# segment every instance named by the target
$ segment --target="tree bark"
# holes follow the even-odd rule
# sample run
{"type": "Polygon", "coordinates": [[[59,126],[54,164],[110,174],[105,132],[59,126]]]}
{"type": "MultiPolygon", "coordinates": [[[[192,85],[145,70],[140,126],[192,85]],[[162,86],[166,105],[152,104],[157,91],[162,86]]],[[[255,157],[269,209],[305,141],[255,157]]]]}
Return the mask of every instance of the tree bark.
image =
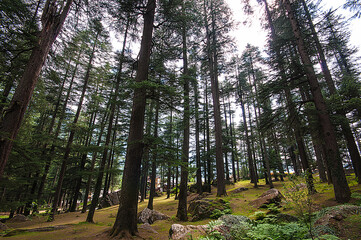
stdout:
{"type": "MultiPolygon", "coordinates": [[[[245,130],[246,143],[247,149],[247,154],[248,164],[251,180],[254,184],[254,187],[257,188],[257,181],[255,177],[255,171],[254,166],[252,153],[250,141],[248,131],[248,127],[247,122],[245,109],[243,99],[242,89],[239,89],[239,96],[242,112],[243,122],[245,130]]],[[[238,87],[241,88],[241,86],[238,87]]]]}
{"type": "MultiPolygon", "coordinates": [[[[225,187],[225,179],[222,143],[222,130],[220,110],[219,96],[218,75],[218,64],[216,48],[217,42],[215,21],[214,14],[211,14],[211,22],[212,30],[209,29],[208,20],[206,10],[204,10],[204,19],[206,31],[207,51],[209,69],[211,84],[211,89],[213,101],[214,120],[215,128],[216,150],[216,159],[217,181],[217,195],[218,197],[227,195],[225,187]]],[[[211,12],[213,9],[213,1],[211,1],[211,12]]],[[[207,7],[204,3],[204,9],[207,7]]]]}
{"type": "Polygon", "coordinates": [[[119,69],[117,74],[116,79],[115,89],[112,98],[111,96],[110,112],[108,124],[107,133],[104,145],[104,148],[101,161],[99,165],[99,168],[96,183],[94,190],[92,201],[87,217],[86,222],[93,222],[93,219],[96,207],[97,207],[102,186],[103,179],[105,166],[109,150],[109,145],[111,140],[113,128],[113,124],[115,115],[117,96],[119,92],[121,79],[122,67],[123,65],[125,48],[127,36],[128,31],[129,21],[127,21],[125,32],[124,34],[123,47],[120,58],[119,69]]]}
{"type": "Polygon", "coordinates": [[[196,79],[193,79],[192,83],[193,83],[194,96],[195,110],[195,130],[196,150],[196,168],[197,166],[196,175],[197,193],[201,195],[203,191],[202,188],[202,178],[201,174],[200,145],[200,141],[199,137],[200,133],[199,112],[199,105],[198,100],[199,96],[198,89],[198,84],[196,79]]]}
{"type": "Polygon", "coordinates": [[[349,202],[351,193],[347,183],[340,156],[335,133],[334,128],[331,122],[323,96],[310,58],[308,54],[295,17],[289,0],[284,0],[283,2],[288,14],[288,15],[296,41],[299,53],[304,66],[304,67],[311,90],[319,119],[321,125],[327,151],[328,161],[328,165],[331,171],[332,179],[336,200],[339,202],[349,202]]]}
{"type": "MultiPolygon", "coordinates": [[[[153,201],[155,196],[156,190],[156,181],[157,155],[157,144],[155,143],[153,147],[152,156],[152,167],[151,178],[150,193],[148,203],[147,209],[148,208],[152,210],[153,210],[153,201]]],[[[157,98],[155,116],[154,127],[153,138],[154,136],[154,141],[157,141],[158,135],[159,116],[159,112],[160,104],[158,99],[157,98]]]]}
{"type": "MultiPolygon", "coordinates": [[[[177,218],[181,221],[188,221],[187,210],[188,173],[189,144],[190,134],[190,106],[189,91],[190,93],[189,81],[187,47],[187,31],[186,27],[187,27],[185,22],[183,22],[182,31],[182,40],[183,46],[182,50],[183,54],[183,81],[184,95],[183,99],[184,103],[183,102],[184,107],[183,126],[183,139],[182,152],[181,159],[182,157],[181,172],[181,176],[179,198],[177,214],[177,218]]],[[[185,11],[184,6],[184,0],[183,2],[182,10],[183,16],[185,11]]]]}
{"type": "MultiPolygon", "coordinates": [[[[146,91],[145,87],[137,87],[134,91],[132,111],[131,115],[127,150],[123,176],[119,207],[116,220],[110,234],[113,237],[120,235],[135,235],[137,232],[137,208],[138,202],[139,184],[141,161],[143,153],[143,134],[144,120],[146,101],[146,91]]],[[[137,72],[135,80],[138,84],[148,79],[148,71],[150,59],[152,40],[153,27],[156,4],[156,0],[148,0],[146,10],[144,16],[143,35],[142,37],[137,72]]]]}
{"type": "Polygon", "coordinates": [[[5,111],[2,119],[0,125],[0,177],[2,177],[8,158],[12,149],[13,143],[16,137],[22,122],[25,113],[42,68],[53,43],[61,30],[66,18],[73,0],[67,0],[63,7],[57,6],[56,1],[54,0],[48,0],[45,5],[41,19],[43,28],[42,29],[37,40],[37,43],[33,49],[30,57],[22,77],[19,82],[9,106],[5,111]]]}
{"type": "MultiPolygon", "coordinates": [[[[346,115],[345,111],[341,110],[337,110],[336,113],[342,117],[341,128],[346,141],[347,147],[349,151],[356,177],[358,177],[358,183],[361,184],[361,158],[356,144],[355,139],[351,130],[349,122],[346,115]]],[[[302,2],[306,15],[309,25],[311,29],[316,46],[322,71],[324,75],[329,91],[331,95],[338,94],[328,66],[324,52],[318,37],[317,33],[313,24],[312,19],[307,6],[306,2],[303,0],[300,2],[302,2]]],[[[347,69],[347,64],[346,67],[347,69]]]]}

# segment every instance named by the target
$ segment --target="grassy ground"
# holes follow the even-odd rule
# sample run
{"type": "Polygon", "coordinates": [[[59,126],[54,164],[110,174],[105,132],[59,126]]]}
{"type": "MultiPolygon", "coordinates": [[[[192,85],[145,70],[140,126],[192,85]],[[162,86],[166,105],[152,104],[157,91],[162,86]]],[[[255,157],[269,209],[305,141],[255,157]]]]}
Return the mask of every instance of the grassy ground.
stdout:
{"type": "MultiPolygon", "coordinates": [[[[79,212],[61,214],[56,216],[54,222],[46,222],[47,216],[34,216],[30,221],[19,223],[6,223],[10,229],[5,232],[18,229],[31,229],[62,225],[68,225],[63,229],[46,232],[23,232],[7,238],[10,239],[29,240],[54,239],[108,239],[106,232],[110,230],[115,220],[117,212],[118,206],[113,206],[108,208],[97,210],[94,218],[95,224],[85,223],[86,215],[79,212]]],[[[261,179],[258,189],[253,188],[249,181],[241,181],[233,185],[227,186],[228,196],[223,198],[229,201],[232,210],[232,214],[238,215],[251,216],[258,210],[249,205],[249,202],[255,199],[268,189],[268,188],[261,179]],[[240,187],[246,187],[250,190],[234,194],[230,192],[240,187]]],[[[158,234],[149,232],[143,229],[139,229],[139,235],[144,239],[152,239],[167,240],[169,230],[172,224],[177,223],[186,225],[190,224],[195,225],[203,225],[208,223],[210,219],[194,222],[178,222],[175,217],[178,203],[174,198],[166,199],[166,195],[154,199],[154,209],[170,216],[171,219],[164,221],[157,221],[151,226],[158,234]]],[[[318,210],[325,207],[338,205],[334,198],[332,185],[328,185],[325,183],[319,183],[316,176],[316,188],[318,193],[314,195],[312,201],[314,209],[318,210]]],[[[361,219],[356,217],[352,217],[345,222],[353,229],[349,234],[356,234],[361,231],[361,219]]],[[[286,182],[274,182],[275,188],[279,189],[282,193],[287,193],[290,188],[288,179],[286,182]]],[[[352,176],[348,176],[348,180],[352,192],[357,192],[361,193],[361,186],[358,185],[352,176]]],[[[289,207],[285,207],[280,210],[285,213],[295,214],[295,210],[289,207]]],[[[143,209],[147,206],[147,201],[139,203],[139,211],[143,209]]],[[[206,198],[215,199],[216,189],[212,189],[212,194],[206,198]]],[[[356,203],[357,199],[352,199],[350,203],[356,203]]],[[[345,236],[345,239],[350,236],[345,236]]]]}

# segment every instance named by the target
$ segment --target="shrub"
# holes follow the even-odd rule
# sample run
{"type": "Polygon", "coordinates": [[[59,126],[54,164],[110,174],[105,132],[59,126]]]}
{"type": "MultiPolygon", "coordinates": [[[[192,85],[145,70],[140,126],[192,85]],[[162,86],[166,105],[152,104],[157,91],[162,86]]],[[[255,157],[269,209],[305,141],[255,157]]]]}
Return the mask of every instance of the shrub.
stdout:
{"type": "Polygon", "coordinates": [[[245,239],[250,240],[256,240],[277,239],[287,240],[300,239],[304,239],[304,238],[308,232],[308,228],[304,226],[296,223],[289,223],[287,224],[282,225],[266,224],[259,224],[251,229],[251,230],[247,232],[246,237],[245,239]]]}
{"type": "Polygon", "coordinates": [[[272,203],[267,206],[268,212],[268,213],[275,214],[281,213],[280,212],[279,207],[274,203],[272,203]]]}
{"type": "Polygon", "coordinates": [[[265,218],[266,218],[266,213],[262,211],[258,211],[256,212],[251,216],[254,218],[256,219],[254,220],[261,220],[265,218]]]}

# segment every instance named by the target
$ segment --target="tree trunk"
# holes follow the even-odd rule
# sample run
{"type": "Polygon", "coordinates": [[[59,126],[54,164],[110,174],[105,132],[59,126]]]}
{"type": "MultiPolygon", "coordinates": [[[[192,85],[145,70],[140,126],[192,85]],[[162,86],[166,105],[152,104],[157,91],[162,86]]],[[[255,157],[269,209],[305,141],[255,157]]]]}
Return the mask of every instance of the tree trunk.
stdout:
{"type": "MultiPolygon", "coordinates": [[[[248,127],[247,122],[245,109],[243,99],[242,89],[239,89],[239,96],[242,112],[244,128],[245,128],[245,132],[247,151],[248,164],[251,180],[252,182],[253,180],[254,186],[256,189],[257,187],[257,181],[255,175],[255,171],[254,167],[253,158],[250,141],[248,131],[248,127]]],[[[241,88],[241,86],[238,87],[241,88]]]]}
{"type": "Polygon", "coordinates": [[[94,190],[92,201],[87,217],[86,222],[93,222],[94,213],[96,208],[98,204],[100,193],[102,186],[103,179],[105,166],[109,150],[109,146],[111,139],[112,135],[114,118],[115,114],[117,98],[118,93],[119,93],[121,78],[122,69],[124,58],[125,47],[127,36],[128,31],[129,21],[127,21],[124,37],[123,44],[123,48],[121,54],[118,72],[116,78],[115,90],[112,97],[111,96],[110,112],[107,131],[106,139],[104,144],[104,148],[101,161],[99,165],[99,168],[96,183],[94,190]]]}
{"type": "MultiPolygon", "coordinates": [[[[207,50],[209,70],[211,83],[211,87],[213,102],[214,120],[215,128],[216,150],[216,158],[217,180],[217,195],[218,197],[227,195],[225,187],[225,179],[222,143],[222,130],[220,110],[219,96],[218,75],[218,64],[216,48],[217,43],[215,21],[213,13],[211,16],[211,22],[212,30],[210,31],[208,23],[208,20],[205,9],[204,11],[205,25],[206,31],[207,43],[207,50]]],[[[213,2],[211,2],[211,10],[213,10],[213,2]]],[[[204,8],[206,7],[204,3],[204,8]]]]}
{"type": "Polygon", "coordinates": [[[288,15],[296,41],[299,53],[304,66],[304,67],[314,100],[317,112],[320,122],[325,143],[327,149],[328,165],[331,171],[332,179],[336,200],[339,202],[349,202],[351,193],[347,183],[340,156],[335,133],[334,128],[331,122],[323,96],[310,58],[308,54],[295,17],[289,0],[284,0],[283,2],[286,8],[288,15]]]}
{"type": "Polygon", "coordinates": [[[209,119],[208,100],[208,89],[207,80],[206,78],[205,87],[205,108],[206,134],[207,139],[206,144],[206,153],[207,165],[208,175],[207,173],[208,181],[208,192],[211,193],[211,189],[213,176],[213,171],[212,164],[210,156],[211,152],[210,145],[210,138],[209,119]]]}
{"type": "MultiPolygon", "coordinates": [[[[87,211],[88,199],[89,194],[90,190],[90,186],[92,181],[92,174],[89,174],[87,180],[84,196],[83,201],[83,207],[81,212],[84,213],[87,211]]],[[[108,118],[107,112],[105,112],[103,116],[100,124],[100,128],[99,135],[98,137],[96,146],[99,147],[101,143],[104,130],[106,122],[107,122],[108,118]]],[[[98,152],[94,152],[92,155],[92,159],[91,164],[89,171],[90,172],[92,173],[93,172],[96,161],[97,155],[98,152]]],[[[106,108],[107,110],[110,103],[110,99],[108,103],[106,108]]]]}
{"type": "MultiPolygon", "coordinates": [[[[145,87],[139,87],[134,90],[133,102],[128,139],[128,144],[125,163],[120,198],[120,202],[117,217],[111,232],[111,236],[114,237],[119,235],[124,236],[131,234],[131,235],[135,235],[137,231],[137,208],[138,202],[139,184],[141,161],[143,153],[143,134],[144,120],[146,101],[146,91],[145,87]]],[[[150,59],[152,40],[153,27],[156,4],[156,0],[149,0],[147,3],[146,11],[144,15],[144,21],[143,34],[141,42],[141,46],[139,56],[139,62],[135,81],[138,83],[145,81],[148,77],[148,71],[150,59]]]]}
{"type": "MultiPolygon", "coordinates": [[[[167,175],[167,199],[170,198],[171,188],[171,160],[169,159],[167,159],[167,170],[168,168],[167,175]]],[[[170,119],[170,123],[169,134],[170,138],[169,143],[169,148],[171,148],[173,144],[172,143],[173,137],[172,139],[173,129],[173,114],[172,107],[171,105],[170,119]]]]}
{"type": "Polygon", "coordinates": [[[25,113],[42,68],[52,45],[60,31],[66,18],[73,0],[67,0],[63,8],[58,7],[55,0],[49,0],[44,7],[43,13],[41,18],[43,27],[37,40],[37,43],[33,49],[30,57],[22,77],[19,82],[9,106],[5,111],[0,123],[0,177],[2,177],[8,158],[12,149],[14,139],[15,139],[22,122],[25,113]]]}
{"type": "MultiPolygon", "coordinates": [[[[146,200],[147,190],[148,177],[149,165],[149,154],[150,150],[149,143],[147,143],[144,148],[145,148],[144,151],[142,159],[142,172],[140,188],[140,202],[143,202],[145,198],[146,200]]],[[[148,111],[148,115],[146,129],[146,136],[150,136],[152,123],[154,105],[154,101],[151,101],[148,111]]]]}
{"type": "MultiPolygon", "coordinates": [[[[186,27],[187,27],[185,22],[183,22],[182,35],[182,40],[183,46],[182,50],[183,54],[183,72],[184,102],[183,130],[183,139],[182,152],[181,159],[182,157],[181,172],[181,176],[179,198],[177,214],[177,218],[181,221],[187,221],[188,219],[187,213],[187,209],[188,173],[189,144],[190,134],[190,103],[189,94],[190,90],[189,83],[189,79],[190,79],[188,71],[187,42],[187,31],[186,27]]],[[[183,2],[182,11],[184,15],[185,8],[184,5],[184,0],[183,2]]]]}
{"type": "MultiPolygon", "coordinates": [[[[156,173],[157,163],[156,165],[157,157],[157,144],[154,144],[152,154],[152,165],[151,180],[150,193],[148,203],[147,209],[148,208],[152,210],[153,210],[153,201],[155,196],[156,190],[156,173]]],[[[154,131],[153,133],[154,141],[157,141],[158,135],[159,116],[159,112],[160,104],[158,99],[157,99],[154,125],[154,131]]]]}
{"type": "MultiPolygon", "coordinates": [[[[81,187],[82,183],[83,176],[83,172],[85,168],[86,161],[88,153],[89,152],[85,152],[81,155],[81,159],[79,169],[79,175],[76,181],[76,185],[75,189],[72,203],[69,210],[71,211],[69,212],[74,212],[76,211],[77,201],[78,200],[81,187]]],[[[95,122],[96,116],[95,112],[93,112],[90,117],[88,129],[92,129],[92,126],[93,128],[95,122]]],[[[84,146],[87,147],[88,147],[92,140],[92,135],[93,133],[89,131],[86,137],[85,143],[84,146]]]]}
{"type": "MultiPolygon", "coordinates": [[[[361,158],[353,135],[346,114],[344,110],[339,110],[335,112],[341,116],[342,116],[343,120],[341,124],[342,132],[345,138],[352,162],[355,172],[356,177],[358,177],[358,183],[361,184],[361,158]]],[[[306,2],[303,0],[300,2],[302,2],[306,15],[309,25],[311,29],[316,46],[317,50],[322,71],[324,75],[329,91],[331,95],[337,94],[337,91],[329,69],[327,63],[325,55],[314,26],[306,2]]]]}
{"type": "MultiPolygon", "coordinates": [[[[51,164],[53,157],[55,149],[55,142],[58,137],[60,133],[62,123],[65,117],[66,108],[69,100],[76,73],[78,68],[80,56],[81,56],[81,51],[79,51],[75,66],[72,75],[64,102],[63,101],[62,107],[58,121],[56,130],[53,137],[52,144],[50,148],[48,155],[46,150],[47,144],[44,145],[44,149],[42,153],[43,156],[47,158],[46,164],[45,165],[44,172],[41,178],[40,185],[38,190],[38,194],[37,198],[39,202],[40,201],[42,196],[44,187],[46,182],[47,175],[50,169],[51,164]]],[[[55,120],[57,109],[56,110],[55,108],[53,117],[48,131],[49,135],[50,135],[53,130],[53,125],[55,124],[55,120]]],[[[58,98],[59,103],[60,102],[60,98],[58,98]]],[[[61,93],[62,95],[62,91],[60,91],[59,94],[61,93]]]]}
{"type": "MultiPolygon", "coordinates": [[[[67,144],[64,153],[64,155],[62,163],[60,170],[58,182],[54,195],[54,199],[50,219],[53,220],[59,203],[60,195],[65,174],[67,166],[67,164],[70,154],[75,134],[75,130],[73,127],[70,132],[67,144]]],[[[73,121],[73,125],[76,125],[80,116],[81,111],[84,99],[88,84],[90,76],[90,72],[92,68],[92,63],[94,56],[97,40],[98,35],[99,37],[99,32],[98,32],[95,39],[92,50],[89,60],[83,84],[82,92],[79,100],[76,113],[73,121]]]]}
{"type": "Polygon", "coordinates": [[[197,166],[196,175],[197,193],[201,195],[203,191],[202,188],[202,178],[201,173],[200,144],[200,136],[199,138],[200,133],[199,112],[199,105],[198,100],[199,96],[198,89],[198,85],[197,80],[194,79],[192,82],[193,84],[194,95],[195,113],[195,130],[196,150],[196,168],[197,166]]]}

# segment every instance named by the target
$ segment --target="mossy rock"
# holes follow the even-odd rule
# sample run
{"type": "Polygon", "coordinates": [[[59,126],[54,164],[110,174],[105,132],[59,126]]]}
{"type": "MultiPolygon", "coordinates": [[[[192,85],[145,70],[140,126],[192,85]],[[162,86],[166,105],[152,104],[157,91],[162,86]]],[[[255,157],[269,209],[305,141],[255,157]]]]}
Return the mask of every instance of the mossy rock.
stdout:
{"type": "Polygon", "coordinates": [[[217,210],[223,211],[227,209],[230,209],[229,204],[228,202],[222,199],[211,200],[207,199],[201,199],[203,200],[199,200],[191,202],[188,209],[188,213],[191,215],[191,221],[198,221],[204,219],[210,218],[214,210],[219,209],[217,210]]]}

